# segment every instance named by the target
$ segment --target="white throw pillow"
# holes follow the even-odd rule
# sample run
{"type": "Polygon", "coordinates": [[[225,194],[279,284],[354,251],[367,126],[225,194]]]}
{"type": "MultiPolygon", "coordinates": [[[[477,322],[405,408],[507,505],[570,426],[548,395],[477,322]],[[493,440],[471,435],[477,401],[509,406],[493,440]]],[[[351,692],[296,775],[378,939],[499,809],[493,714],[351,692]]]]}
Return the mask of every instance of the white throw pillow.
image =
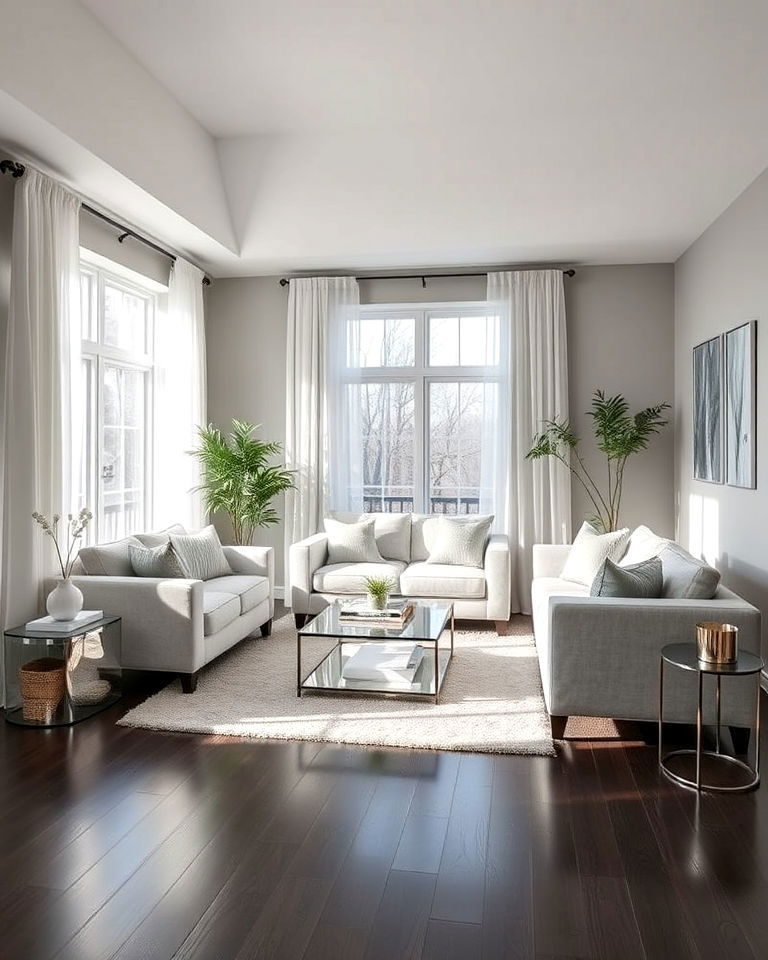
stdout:
{"type": "Polygon", "coordinates": [[[584,522],[572,546],[561,574],[562,579],[590,586],[607,558],[617,563],[624,553],[630,534],[629,527],[614,532],[602,534],[588,522],[584,522]]]}
{"type": "Polygon", "coordinates": [[[354,523],[347,523],[327,518],[323,521],[328,543],[328,564],[349,563],[382,562],[383,560],[376,543],[373,518],[354,523]]]}
{"type": "Polygon", "coordinates": [[[212,524],[197,533],[185,535],[170,534],[170,542],[186,579],[207,580],[232,575],[232,571],[226,559],[217,533],[212,524]]]}
{"type": "Polygon", "coordinates": [[[622,567],[630,566],[658,557],[662,550],[672,542],[655,534],[651,529],[641,524],[630,535],[626,550],[619,564],[622,567]]]}
{"type": "Polygon", "coordinates": [[[439,516],[436,539],[427,559],[427,563],[479,567],[483,567],[486,545],[490,528],[494,518],[492,515],[466,518],[439,516]]]}
{"type": "Polygon", "coordinates": [[[409,563],[411,559],[410,553],[411,541],[411,513],[370,513],[359,514],[347,512],[333,512],[332,519],[345,523],[358,523],[365,520],[374,520],[374,535],[381,558],[409,563]]]}

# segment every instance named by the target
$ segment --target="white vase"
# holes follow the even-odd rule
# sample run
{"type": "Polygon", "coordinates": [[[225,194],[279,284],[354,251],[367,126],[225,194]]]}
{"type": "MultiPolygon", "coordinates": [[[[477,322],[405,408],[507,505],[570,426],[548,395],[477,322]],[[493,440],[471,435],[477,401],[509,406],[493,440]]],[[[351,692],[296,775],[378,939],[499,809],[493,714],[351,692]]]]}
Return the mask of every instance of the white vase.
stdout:
{"type": "Polygon", "coordinates": [[[51,593],[47,596],[46,605],[48,613],[55,621],[71,621],[82,610],[84,598],[80,589],[68,578],[60,581],[51,593]]]}

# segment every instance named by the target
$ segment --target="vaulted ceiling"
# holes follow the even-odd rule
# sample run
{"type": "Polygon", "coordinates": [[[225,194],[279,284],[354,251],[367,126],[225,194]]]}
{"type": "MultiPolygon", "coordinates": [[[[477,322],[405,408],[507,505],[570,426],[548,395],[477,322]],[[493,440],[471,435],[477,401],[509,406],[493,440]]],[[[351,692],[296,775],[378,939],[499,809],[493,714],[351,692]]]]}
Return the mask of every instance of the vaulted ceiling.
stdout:
{"type": "MultiPolygon", "coordinates": [[[[212,238],[203,255],[217,275],[312,269],[346,269],[491,263],[671,261],[768,165],[768,72],[768,4],[757,0],[392,0],[376,3],[346,0],[131,0],[82,0],[145,78],[129,107],[150,105],[152,82],[206,139],[187,162],[167,144],[138,135],[135,148],[172,167],[176,191],[142,183],[135,166],[125,175],[212,238]],[[222,211],[195,212],[195,197],[223,189],[222,211]],[[199,166],[210,144],[215,163],[199,166]]],[[[29,5],[54,9],[55,0],[31,0],[29,5]]],[[[71,117],[65,133],[77,140],[77,125],[71,117]]],[[[119,157],[106,161],[121,170],[119,157]]],[[[119,122],[123,104],[113,105],[119,122]]]]}

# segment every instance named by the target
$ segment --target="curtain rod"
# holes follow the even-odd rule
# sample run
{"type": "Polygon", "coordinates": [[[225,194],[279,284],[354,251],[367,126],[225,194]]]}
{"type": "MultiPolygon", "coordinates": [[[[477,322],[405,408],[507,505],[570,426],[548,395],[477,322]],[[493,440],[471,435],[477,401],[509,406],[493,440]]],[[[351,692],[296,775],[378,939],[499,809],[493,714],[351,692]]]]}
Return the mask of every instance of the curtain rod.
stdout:
{"type": "MultiPolygon", "coordinates": [[[[177,256],[150,240],[144,237],[128,227],[82,201],[81,208],[90,214],[108,223],[112,226],[121,231],[117,239],[121,245],[129,236],[156,251],[162,255],[168,257],[171,261],[176,262],[177,256]]],[[[0,162],[0,174],[10,173],[14,179],[20,178],[24,173],[26,168],[23,164],[12,160],[5,159],[0,162]]],[[[210,279],[205,275],[202,281],[203,285],[210,285],[210,279]]]]}
{"type": "MultiPolygon", "coordinates": [[[[468,272],[433,274],[425,274],[419,273],[404,275],[368,276],[363,276],[355,277],[357,281],[421,279],[423,288],[425,288],[427,279],[453,278],[468,277],[478,277],[487,276],[489,271],[483,271],[479,272],[468,272]]],[[[572,277],[576,274],[575,269],[566,269],[562,271],[565,276],[572,277]]],[[[282,278],[278,281],[283,287],[289,284],[289,279],[282,278]]],[[[298,277],[292,279],[305,279],[308,277],[298,277]]]]}

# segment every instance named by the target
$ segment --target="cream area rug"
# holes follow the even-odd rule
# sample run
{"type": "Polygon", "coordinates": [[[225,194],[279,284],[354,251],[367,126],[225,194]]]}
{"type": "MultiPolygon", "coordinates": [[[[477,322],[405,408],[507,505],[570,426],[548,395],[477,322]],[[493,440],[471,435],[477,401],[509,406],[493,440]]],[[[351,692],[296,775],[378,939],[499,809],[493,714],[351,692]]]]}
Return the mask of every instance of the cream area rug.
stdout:
{"type": "MultiPolygon", "coordinates": [[[[543,699],[537,657],[529,618],[515,617],[505,638],[493,632],[457,631],[454,656],[446,673],[439,702],[305,693],[300,699],[296,695],[296,632],[291,615],[275,622],[271,638],[248,638],[205,669],[200,676],[195,694],[183,695],[178,679],[125,715],[119,724],[157,730],[282,740],[303,740],[368,745],[547,756],[555,756],[543,699]]],[[[334,644],[334,640],[302,638],[303,673],[304,677],[334,644]]]]}

